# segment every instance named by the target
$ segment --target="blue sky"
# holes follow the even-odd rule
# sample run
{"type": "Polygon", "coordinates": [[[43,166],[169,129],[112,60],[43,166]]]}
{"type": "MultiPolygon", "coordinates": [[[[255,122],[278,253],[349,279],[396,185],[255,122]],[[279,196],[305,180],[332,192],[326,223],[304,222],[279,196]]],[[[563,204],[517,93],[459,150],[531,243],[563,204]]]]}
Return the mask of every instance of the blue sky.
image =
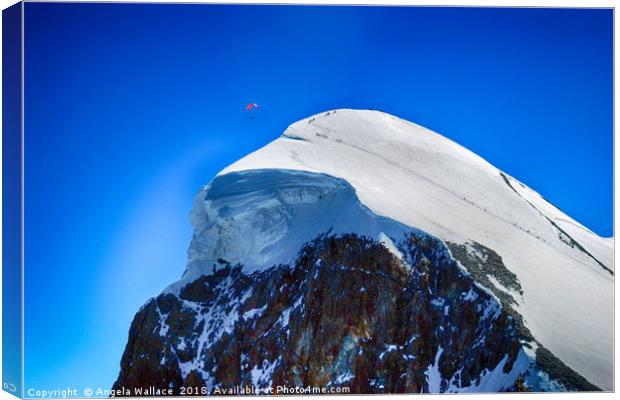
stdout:
{"type": "Polygon", "coordinates": [[[74,4],[26,3],[25,31],[26,251],[26,387],[110,387],[117,375],[131,319],[141,305],[181,275],[191,234],[188,216],[194,194],[223,167],[276,138],[292,121],[333,108],[370,108],[383,110],[433,129],[468,148],[535,189],[567,213],[604,237],[613,234],[613,173],[612,10],[593,10],[337,7],[74,4]],[[254,119],[249,119],[244,107],[251,101],[261,105],[254,119]]]}

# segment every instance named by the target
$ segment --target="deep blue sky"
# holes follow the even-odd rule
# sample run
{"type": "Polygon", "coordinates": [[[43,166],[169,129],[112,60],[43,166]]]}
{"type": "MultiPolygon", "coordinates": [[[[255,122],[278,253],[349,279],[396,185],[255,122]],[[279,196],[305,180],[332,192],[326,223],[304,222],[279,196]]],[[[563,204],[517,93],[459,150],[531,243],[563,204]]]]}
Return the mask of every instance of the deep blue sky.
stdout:
{"type": "Polygon", "coordinates": [[[603,236],[612,235],[612,142],[612,10],[587,10],[167,5],[63,4],[26,3],[25,34],[26,246],[26,387],[110,386],[115,379],[131,319],[139,306],[181,275],[191,232],[188,215],[194,193],[224,166],[276,138],[292,122],[318,112],[341,107],[380,109],[423,125],[453,139],[540,192],[568,214],[603,236]],[[244,109],[249,101],[262,106],[251,121],[244,109]]]}

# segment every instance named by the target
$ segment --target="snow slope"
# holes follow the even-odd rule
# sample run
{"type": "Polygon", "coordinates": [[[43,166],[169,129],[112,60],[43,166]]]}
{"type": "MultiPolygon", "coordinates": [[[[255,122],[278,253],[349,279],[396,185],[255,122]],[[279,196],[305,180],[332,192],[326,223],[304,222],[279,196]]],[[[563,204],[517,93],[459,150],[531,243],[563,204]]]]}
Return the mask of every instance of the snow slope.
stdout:
{"type": "MultiPolygon", "coordinates": [[[[294,123],[275,141],[224,169],[215,180],[231,175],[233,180],[243,175],[231,173],[252,170],[280,169],[321,173],[346,181],[360,200],[372,213],[390,218],[448,241],[459,243],[474,241],[494,250],[501,256],[506,267],[518,277],[523,291],[516,307],[535,338],[565,363],[602,389],[613,389],[613,239],[601,238],[548,203],[539,195],[468,150],[444,137],[427,129],[382,112],[342,109],[321,114],[294,123]]],[[[330,219],[351,221],[350,217],[339,219],[337,199],[325,211],[324,219],[315,222],[312,216],[304,217],[315,228],[327,226],[330,219]]],[[[250,197],[239,196],[236,207],[241,213],[250,197]]],[[[362,223],[356,227],[342,225],[341,229],[360,228],[367,222],[355,216],[362,223]]],[[[253,249],[237,249],[250,255],[253,249]]],[[[192,253],[187,272],[192,270],[192,253]]],[[[291,240],[302,240],[294,235],[291,240]]],[[[193,209],[202,210],[200,204],[193,209]]]]}

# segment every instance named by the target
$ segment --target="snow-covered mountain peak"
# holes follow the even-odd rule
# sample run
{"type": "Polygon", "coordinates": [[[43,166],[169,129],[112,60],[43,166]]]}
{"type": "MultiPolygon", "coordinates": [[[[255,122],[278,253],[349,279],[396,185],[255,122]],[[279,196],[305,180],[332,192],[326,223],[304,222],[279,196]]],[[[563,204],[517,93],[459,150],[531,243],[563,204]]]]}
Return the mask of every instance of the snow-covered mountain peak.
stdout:
{"type": "MultiPolygon", "coordinates": [[[[403,207],[419,197],[427,198],[436,192],[442,203],[433,203],[436,208],[455,208],[453,202],[469,204],[488,216],[491,207],[512,223],[514,219],[527,220],[534,210],[515,193],[509,182],[513,182],[516,189],[522,188],[530,196],[540,197],[539,205],[548,213],[561,219],[567,230],[576,228],[588,232],[586,228],[551,205],[535,192],[501,171],[473,152],[437,133],[418,125],[380,111],[340,109],[317,114],[294,123],[275,141],[224,169],[219,175],[242,170],[276,168],[317,172],[343,178],[351,183],[364,203],[378,213],[401,221],[411,226],[434,225],[433,231],[443,237],[461,240],[471,238],[471,234],[459,235],[460,229],[455,230],[452,215],[432,215],[432,221],[420,220],[419,210],[426,210],[426,207],[403,207]],[[411,181],[425,185],[414,189],[414,198],[409,197],[411,189],[402,184],[411,181]],[[375,195],[388,189],[397,196],[392,201],[375,195]],[[402,193],[410,201],[400,202],[402,193]],[[426,186],[429,190],[421,191],[426,186]],[[513,207],[516,200],[518,207],[513,207]]],[[[597,240],[598,236],[589,232],[597,240]]]]}
{"type": "MultiPolygon", "coordinates": [[[[546,201],[542,196],[470,151],[443,136],[417,125],[379,111],[342,109],[322,113],[294,123],[276,140],[224,169],[219,176],[253,170],[274,170],[301,171],[322,174],[345,181],[353,188],[356,198],[375,215],[385,217],[460,246],[483,246],[496,252],[522,289],[522,294],[515,295],[516,308],[534,337],[564,362],[594,383],[604,388],[612,388],[613,300],[613,240],[601,238],[546,201]]],[[[499,290],[510,291],[494,280],[499,290]]]]}
{"type": "Polygon", "coordinates": [[[297,386],[346,385],[355,393],[545,391],[613,390],[613,239],[602,239],[549,203],[539,194],[460,145],[428,129],[379,111],[341,109],[322,113],[294,123],[275,141],[227,167],[197,194],[190,217],[194,230],[184,276],[142,307],[133,321],[115,388],[161,386],[178,391],[185,387],[205,387],[205,394],[217,394],[215,387],[271,387],[274,383],[297,386]]]}

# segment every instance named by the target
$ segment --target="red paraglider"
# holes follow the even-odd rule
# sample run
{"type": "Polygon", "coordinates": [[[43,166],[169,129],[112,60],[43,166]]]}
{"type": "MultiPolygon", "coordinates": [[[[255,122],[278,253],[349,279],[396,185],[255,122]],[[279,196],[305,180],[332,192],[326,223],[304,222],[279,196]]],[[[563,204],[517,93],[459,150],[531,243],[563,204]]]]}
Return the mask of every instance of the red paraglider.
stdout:
{"type": "Polygon", "coordinates": [[[251,103],[247,105],[246,110],[248,111],[254,108],[259,108],[259,105],[255,103],[251,103]]]}

